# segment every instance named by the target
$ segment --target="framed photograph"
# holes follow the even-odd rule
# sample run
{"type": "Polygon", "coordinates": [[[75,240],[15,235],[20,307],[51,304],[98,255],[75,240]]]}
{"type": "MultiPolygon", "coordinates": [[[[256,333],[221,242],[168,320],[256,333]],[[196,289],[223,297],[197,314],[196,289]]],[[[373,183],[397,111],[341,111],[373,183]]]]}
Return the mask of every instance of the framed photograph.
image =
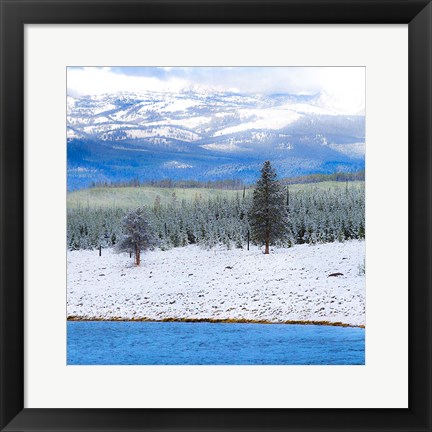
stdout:
{"type": "Polygon", "coordinates": [[[431,431],[431,139],[431,6],[429,1],[266,2],[96,1],[25,2],[1,0],[1,310],[0,427],[1,431],[86,430],[378,430],[431,431]]]}

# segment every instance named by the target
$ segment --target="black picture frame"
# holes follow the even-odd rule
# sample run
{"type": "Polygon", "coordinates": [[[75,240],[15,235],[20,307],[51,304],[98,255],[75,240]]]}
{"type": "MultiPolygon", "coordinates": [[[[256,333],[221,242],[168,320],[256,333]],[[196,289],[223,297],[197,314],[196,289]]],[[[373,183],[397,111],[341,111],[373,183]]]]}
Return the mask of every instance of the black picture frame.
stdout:
{"type": "Polygon", "coordinates": [[[428,0],[348,0],[344,1],[326,0],[254,0],[177,0],[124,0],[59,0],[55,1],[33,0],[0,0],[1,26],[1,66],[0,169],[1,200],[0,279],[1,335],[0,346],[0,431],[7,431],[223,431],[407,431],[432,431],[431,388],[431,168],[431,114],[432,6],[428,0]],[[50,24],[87,23],[119,23],[123,24],[144,23],[333,23],[354,24],[359,23],[382,24],[407,23],[409,27],[409,409],[122,409],[24,409],[24,145],[24,26],[31,23],[50,24]]]}

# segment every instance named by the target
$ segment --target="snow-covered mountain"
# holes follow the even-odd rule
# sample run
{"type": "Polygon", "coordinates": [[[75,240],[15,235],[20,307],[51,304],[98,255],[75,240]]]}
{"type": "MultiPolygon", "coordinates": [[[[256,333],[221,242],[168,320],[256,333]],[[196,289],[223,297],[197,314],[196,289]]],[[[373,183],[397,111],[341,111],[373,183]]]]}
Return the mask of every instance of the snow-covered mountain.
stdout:
{"type": "Polygon", "coordinates": [[[76,98],[67,96],[68,188],[73,189],[87,185],[94,180],[125,180],[137,177],[141,180],[168,178],[208,180],[226,178],[240,178],[253,182],[264,159],[269,159],[276,165],[280,177],[319,172],[328,173],[340,170],[349,171],[364,168],[365,120],[360,107],[353,106],[350,115],[338,108],[338,102],[327,94],[305,95],[280,94],[264,95],[252,95],[215,91],[205,87],[195,87],[178,92],[158,92],[120,93],[76,98]]]}

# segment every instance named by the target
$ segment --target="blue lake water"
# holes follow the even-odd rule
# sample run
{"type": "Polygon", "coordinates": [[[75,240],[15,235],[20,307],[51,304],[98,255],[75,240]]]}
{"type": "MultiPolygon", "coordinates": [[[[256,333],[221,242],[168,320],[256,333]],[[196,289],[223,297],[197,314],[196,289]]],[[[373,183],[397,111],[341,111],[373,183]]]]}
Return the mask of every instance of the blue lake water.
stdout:
{"type": "Polygon", "coordinates": [[[311,325],[212,323],[152,322],[105,322],[67,322],[67,365],[332,365],[365,364],[365,330],[360,328],[351,328],[311,325]]]}

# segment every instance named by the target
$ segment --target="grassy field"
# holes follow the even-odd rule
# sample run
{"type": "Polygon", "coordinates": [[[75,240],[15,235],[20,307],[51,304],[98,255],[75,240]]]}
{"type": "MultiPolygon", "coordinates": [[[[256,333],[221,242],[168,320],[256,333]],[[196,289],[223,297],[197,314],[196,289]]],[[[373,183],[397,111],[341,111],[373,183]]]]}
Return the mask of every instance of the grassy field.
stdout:
{"type": "MultiPolygon", "coordinates": [[[[207,199],[213,197],[220,196],[233,197],[237,195],[242,196],[243,190],[224,190],[218,189],[196,188],[182,189],[184,188],[165,188],[145,186],[143,187],[93,188],[84,189],[68,193],[67,198],[67,205],[70,209],[82,207],[101,208],[133,208],[145,205],[153,205],[158,195],[162,204],[171,203],[175,198],[179,203],[184,199],[188,201],[196,199],[207,199]]],[[[327,182],[289,185],[289,190],[293,192],[300,190],[304,190],[316,188],[321,190],[330,189],[345,189],[347,186],[345,182],[325,181],[327,182]]],[[[353,181],[348,183],[348,188],[358,188],[364,185],[364,181],[353,181]]],[[[246,189],[246,194],[251,194],[253,189],[246,189]]]]}

